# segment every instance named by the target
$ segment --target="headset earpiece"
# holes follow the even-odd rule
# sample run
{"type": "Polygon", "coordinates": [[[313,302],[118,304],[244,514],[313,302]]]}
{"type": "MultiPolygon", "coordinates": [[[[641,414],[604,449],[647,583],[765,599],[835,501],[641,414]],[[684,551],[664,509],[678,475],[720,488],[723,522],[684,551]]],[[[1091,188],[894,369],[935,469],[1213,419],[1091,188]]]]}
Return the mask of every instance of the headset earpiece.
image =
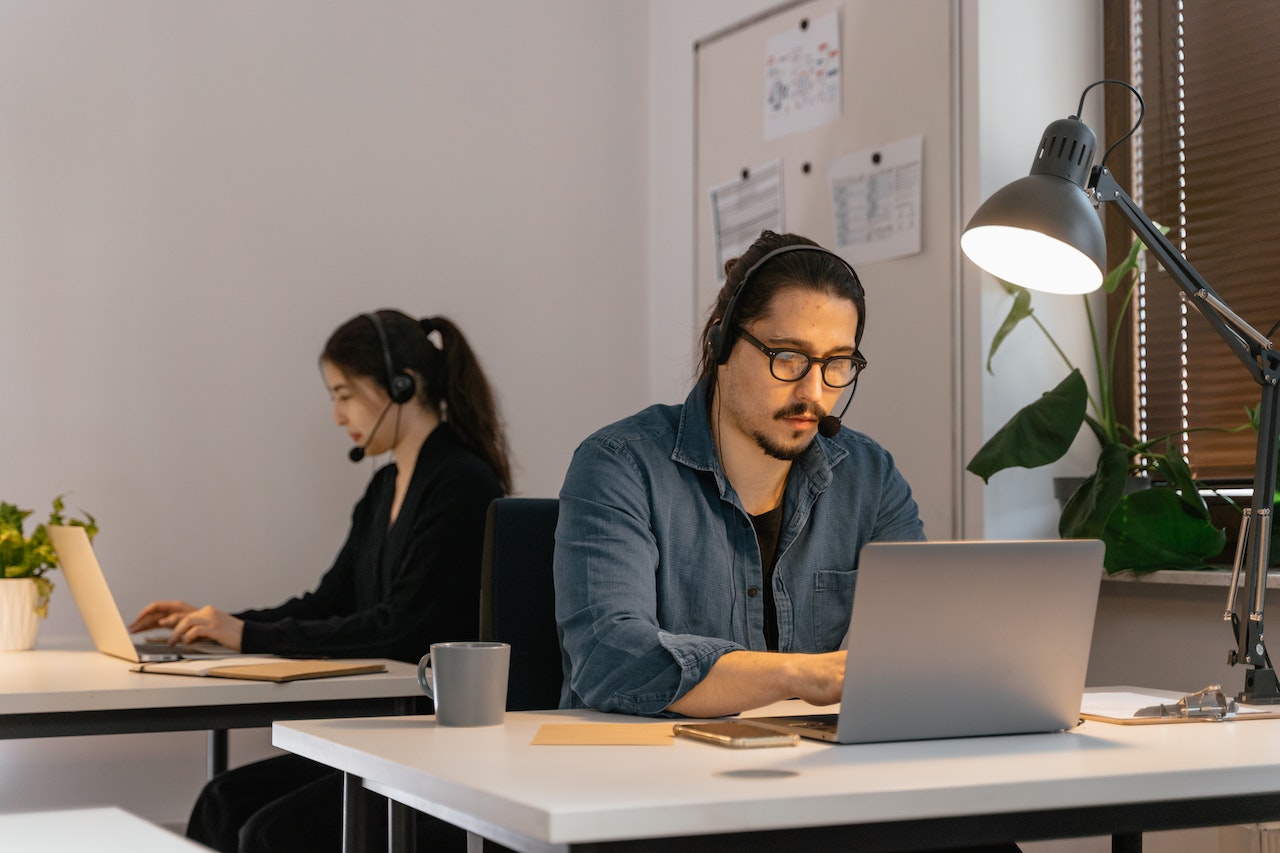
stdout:
{"type": "Polygon", "coordinates": [[[399,372],[392,376],[390,387],[390,398],[397,404],[403,404],[413,399],[416,391],[416,383],[413,377],[405,372],[399,372]]]}
{"type": "Polygon", "coordinates": [[[398,371],[394,369],[388,340],[380,319],[376,313],[369,313],[364,316],[369,318],[379,338],[384,359],[388,391],[391,401],[396,404],[405,404],[416,395],[416,382],[413,376],[406,371],[398,371]]]}
{"type": "Polygon", "coordinates": [[[722,364],[726,362],[728,357],[728,351],[731,347],[725,347],[725,327],[722,319],[712,325],[708,333],[708,347],[711,360],[716,364],[722,364]]]}

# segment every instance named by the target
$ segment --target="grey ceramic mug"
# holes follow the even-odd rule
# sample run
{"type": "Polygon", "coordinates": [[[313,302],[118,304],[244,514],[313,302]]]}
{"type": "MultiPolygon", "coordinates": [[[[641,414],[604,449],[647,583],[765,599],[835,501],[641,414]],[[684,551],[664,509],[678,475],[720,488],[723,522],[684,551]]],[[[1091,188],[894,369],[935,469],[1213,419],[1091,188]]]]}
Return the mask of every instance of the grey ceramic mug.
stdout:
{"type": "Polygon", "coordinates": [[[432,644],[427,655],[423,656],[418,665],[418,680],[421,688],[434,701],[437,724],[444,726],[468,727],[501,725],[504,720],[509,668],[510,648],[508,644],[495,642],[465,641],[432,644]]]}

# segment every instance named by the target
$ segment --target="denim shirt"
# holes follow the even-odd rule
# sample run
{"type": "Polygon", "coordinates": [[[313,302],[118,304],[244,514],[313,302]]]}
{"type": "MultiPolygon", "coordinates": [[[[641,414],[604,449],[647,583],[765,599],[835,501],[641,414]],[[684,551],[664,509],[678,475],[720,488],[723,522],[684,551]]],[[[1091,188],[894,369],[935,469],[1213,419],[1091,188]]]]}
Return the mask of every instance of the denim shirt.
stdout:
{"type": "MultiPolygon", "coordinates": [[[[697,384],[682,406],[656,405],[596,432],[577,448],[561,491],[554,563],[556,610],[567,676],[560,705],[656,716],[701,681],[721,655],[734,650],[765,651],[762,557],[752,523],[723,471],[710,430],[706,381],[697,384]]],[[[781,652],[836,651],[849,624],[861,546],[876,540],[922,540],[925,534],[910,489],[887,451],[865,435],[843,428],[834,438],[819,437],[793,464],[786,484],[773,583],[781,652]]]]}

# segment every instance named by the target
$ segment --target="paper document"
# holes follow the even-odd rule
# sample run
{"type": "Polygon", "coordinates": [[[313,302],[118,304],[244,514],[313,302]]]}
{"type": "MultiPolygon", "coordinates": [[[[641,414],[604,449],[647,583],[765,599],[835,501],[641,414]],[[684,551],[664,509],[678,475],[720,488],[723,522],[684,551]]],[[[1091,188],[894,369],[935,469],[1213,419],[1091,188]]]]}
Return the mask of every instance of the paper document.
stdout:
{"type": "Polygon", "coordinates": [[[672,723],[640,724],[624,723],[620,724],[600,723],[574,723],[570,724],[543,724],[530,744],[537,745],[671,745],[675,742],[672,723]]]}
{"type": "Polygon", "coordinates": [[[763,67],[764,75],[763,108],[765,140],[772,140],[790,134],[808,130],[835,122],[841,115],[842,85],[839,24],[836,12],[807,20],[807,26],[778,33],[768,39],[763,67]]]}
{"type": "Polygon", "coordinates": [[[157,663],[142,663],[129,668],[134,671],[159,674],[230,678],[281,682],[306,679],[381,672],[387,669],[382,661],[310,659],[291,659],[268,656],[239,656],[234,658],[194,659],[157,663]]]}
{"type": "Polygon", "coordinates": [[[783,231],[783,200],[781,178],[781,161],[775,161],[744,172],[740,177],[712,188],[710,192],[717,280],[725,281],[724,264],[728,259],[739,257],[760,235],[763,230],[783,231]]]}
{"type": "Polygon", "coordinates": [[[922,175],[923,136],[916,136],[872,149],[851,152],[835,159],[827,165],[836,235],[836,248],[853,266],[916,254],[921,251],[922,175]]]}

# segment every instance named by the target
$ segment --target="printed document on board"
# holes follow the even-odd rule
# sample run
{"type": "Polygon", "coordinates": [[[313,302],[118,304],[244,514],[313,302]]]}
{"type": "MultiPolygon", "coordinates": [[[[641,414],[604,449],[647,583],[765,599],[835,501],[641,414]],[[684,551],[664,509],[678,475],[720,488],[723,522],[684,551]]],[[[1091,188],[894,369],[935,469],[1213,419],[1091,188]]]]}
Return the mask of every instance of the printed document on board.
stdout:
{"type": "Polygon", "coordinates": [[[922,136],[916,136],[876,148],[848,153],[829,163],[828,170],[837,248],[853,266],[919,253],[921,249],[921,208],[922,136]]]}

